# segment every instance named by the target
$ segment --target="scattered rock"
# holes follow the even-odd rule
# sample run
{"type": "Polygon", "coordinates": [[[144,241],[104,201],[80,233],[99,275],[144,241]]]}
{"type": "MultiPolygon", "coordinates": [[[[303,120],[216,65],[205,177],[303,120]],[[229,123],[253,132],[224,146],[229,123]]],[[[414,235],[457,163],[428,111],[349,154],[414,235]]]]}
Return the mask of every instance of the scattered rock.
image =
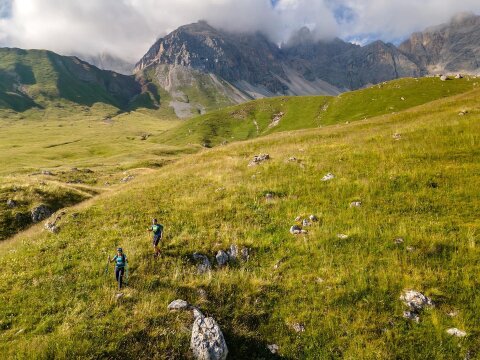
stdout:
{"type": "Polygon", "coordinates": [[[400,100],[405,101],[405,98],[403,97],[400,98],[402,99],[400,100]]]}
{"type": "Polygon", "coordinates": [[[268,193],[265,195],[265,199],[268,201],[270,201],[274,199],[274,195],[272,193],[268,193]]]}
{"type": "Polygon", "coordinates": [[[400,299],[405,305],[409,307],[412,312],[417,313],[424,309],[426,307],[433,306],[431,299],[426,296],[418,291],[410,290],[406,290],[400,297],[400,299]]]}
{"type": "Polygon", "coordinates": [[[305,327],[303,323],[296,323],[292,324],[292,327],[294,331],[298,333],[305,332],[305,327]]]}
{"type": "Polygon", "coordinates": [[[416,249],[414,247],[410,246],[409,246],[405,249],[409,252],[412,252],[416,249]]]}
{"type": "Polygon", "coordinates": [[[121,178],[121,183],[125,183],[129,182],[135,178],[133,175],[129,175],[127,176],[122,179],[121,178]]]}
{"type": "Polygon", "coordinates": [[[456,74],[455,79],[462,79],[463,77],[463,75],[461,74],[456,74]]]}
{"type": "Polygon", "coordinates": [[[295,157],[291,157],[287,160],[290,162],[299,162],[299,160],[295,157]]]}
{"type": "Polygon", "coordinates": [[[191,337],[191,343],[190,345],[195,359],[202,360],[226,360],[228,353],[228,349],[222,332],[216,321],[212,317],[196,316],[193,326],[191,337]]]}
{"type": "Polygon", "coordinates": [[[143,134],[140,136],[140,140],[144,141],[148,139],[150,135],[151,134],[143,134]]]}
{"type": "Polygon", "coordinates": [[[237,259],[239,250],[238,251],[238,246],[234,244],[232,244],[227,252],[228,255],[231,260],[235,261],[237,259]]]}
{"type": "Polygon", "coordinates": [[[211,264],[207,256],[198,253],[194,253],[193,256],[194,260],[198,262],[197,269],[198,273],[203,273],[207,272],[211,270],[211,264]]]}
{"type": "Polygon", "coordinates": [[[318,279],[317,277],[315,281],[317,281],[315,282],[319,284],[324,282],[325,280],[323,278],[318,277],[318,279]]]}
{"type": "Polygon", "coordinates": [[[249,164],[248,166],[254,166],[258,165],[263,162],[269,160],[270,160],[270,158],[269,154],[259,154],[261,155],[256,155],[249,164]]]}
{"type": "Polygon", "coordinates": [[[392,136],[393,139],[399,141],[397,140],[401,140],[402,136],[401,134],[397,133],[396,133],[393,135],[392,136]]]}
{"type": "Polygon", "coordinates": [[[468,114],[468,111],[467,110],[464,110],[460,111],[458,115],[460,116],[464,116],[468,114]]]}
{"type": "Polygon", "coordinates": [[[273,354],[277,354],[279,350],[279,346],[276,344],[269,344],[271,345],[267,345],[267,347],[270,351],[273,354]]]}
{"type": "Polygon", "coordinates": [[[94,171],[90,169],[87,168],[82,170],[85,174],[86,173],[90,174],[95,172],[94,171]]]}
{"type": "Polygon", "coordinates": [[[17,206],[17,202],[11,199],[8,199],[6,203],[7,207],[12,208],[18,207],[17,206]]]}
{"type": "Polygon", "coordinates": [[[398,245],[404,243],[404,239],[400,237],[399,237],[395,239],[394,242],[394,243],[398,245]]]}
{"type": "Polygon", "coordinates": [[[124,297],[124,293],[118,293],[115,295],[115,299],[117,302],[124,297]]]}
{"type": "Polygon", "coordinates": [[[348,235],[344,234],[337,234],[337,236],[338,238],[343,240],[348,239],[348,235]]]}
{"type": "Polygon", "coordinates": [[[296,222],[300,222],[302,219],[302,217],[301,216],[297,216],[295,219],[296,222]]]}
{"type": "Polygon", "coordinates": [[[55,175],[51,172],[52,171],[44,170],[40,173],[42,173],[42,175],[51,176],[55,175]]]}
{"type": "Polygon", "coordinates": [[[52,211],[45,205],[43,204],[36,207],[32,210],[31,211],[31,217],[33,222],[36,223],[46,219],[52,215],[52,211]]]}
{"type": "Polygon", "coordinates": [[[229,257],[227,253],[225,251],[221,250],[217,252],[216,258],[217,264],[221,267],[226,265],[228,263],[229,257]]]}
{"type": "Polygon", "coordinates": [[[446,75],[442,75],[441,77],[440,75],[440,80],[443,81],[447,81],[449,79],[446,75]]]}
{"type": "Polygon", "coordinates": [[[290,233],[293,235],[297,235],[302,233],[302,229],[301,227],[297,225],[293,225],[290,229],[290,233]]]}
{"type": "Polygon", "coordinates": [[[55,234],[59,232],[59,228],[58,224],[62,217],[66,215],[66,211],[59,211],[51,216],[45,223],[44,226],[45,229],[55,234]]]}
{"type": "Polygon", "coordinates": [[[447,333],[453,336],[460,337],[464,337],[468,334],[464,331],[460,330],[456,328],[451,328],[446,330],[447,333]]]}
{"type": "Polygon", "coordinates": [[[271,122],[268,127],[271,128],[278,126],[280,122],[284,115],[284,113],[282,112],[275,114],[271,122]]]}
{"type": "Polygon", "coordinates": [[[420,319],[418,315],[418,314],[415,313],[410,311],[406,311],[403,313],[403,317],[409,320],[410,320],[414,321],[418,323],[420,319]]]}
{"type": "Polygon", "coordinates": [[[310,221],[314,222],[318,222],[319,220],[317,216],[312,214],[312,215],[309,216],[310,221]]]}
{"type": "Polygon", "coordinates": [[[190,309],[190,304],[187,302],[183,300],[179,299],[172,301],[167,307],[168,310],[173,311],[187,310],[190,309]]]}
{"type": "Polygon", "coordinates": [[[250,255],[249,253],[249,249],[247,248],[242,248],[241,253],[242,258],[245,262],[249,260],[250,255]]]}
{"type": "Polygon", "coordinates": [[[328,173],[320,180],[325,182],[328,181],[333,180],[335,177],[332,173],[328,173]]]}
{"type": "Polygon", "coordinates": [[[359,207],[361,207],[362,206],[362,202],[360,201],[355,201],[350,203],[350,208],[359,207]]]}
{"type": "Polygon", "coordinates": [[[305,227],[307,227],[311,225],[310,221],[306,219],[305,218],[302,222],[302,226],[305,227]]]}

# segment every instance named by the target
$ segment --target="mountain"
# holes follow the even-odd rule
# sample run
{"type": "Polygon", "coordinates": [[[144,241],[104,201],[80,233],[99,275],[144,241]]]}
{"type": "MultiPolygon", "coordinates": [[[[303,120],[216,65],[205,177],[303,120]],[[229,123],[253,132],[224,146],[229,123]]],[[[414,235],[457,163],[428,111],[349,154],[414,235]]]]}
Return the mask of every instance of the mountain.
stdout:
{"type": "Polygon", "coordinates": [[[238,103],[257,98],[286,95],[336,95],[346,90],[359,88],[384,81],[407,76],[419,76],[421,73],[416,65],[393,45],[378,41],[365,47],[361,47],[338,39],[331,41],[315,41],[308,28],[303,28],[287,43],[280,47],[270,41],[260,33],[232,33],[217,29],[202,21],[194,24],[183,26],[156,42],[136,65],[134,70],[138,77],[157,84],[168,92],[172,98],[171,105],[176,108],[177,115],[184,117],[191,116],[192,110],[202,114],[205,109],[212,109],[212,105],[238,103]],[[199,94],[206,94],[207,101],[201,101],[199,94]],[[196,89],[196,94],[192,94],[192,89],[196,89]]]}
{"type": "Polygon", "coordinates": [[[416,63],[423,72],[433,73],[454,72],[478,73],[480,66],[480,16],[468,13],[455,16],[450,23],[427,29],[422,32],[415,33],[407,40],[399,46],[399,50],[408,56],[412,61],[416,63]]]}
{"type": "Polygon", "coordinates": [[[365,46],[359,46],[337,38],[329,41],[318,41],[307,27],[302,28],[280,47],[260,33],[232,33],[214,28],[203,21],[181,27],[156,42],[136,65],[134,73],[146,83],[152,82],[164,90],[171,105],[180,117],[187,117],[230,104],[240,103],[250,99],[287,95],[335,95],[348,90],[353,90],[390,80],[405,77],[417,77],[440,72],[462,72],[473,73],[478,71],[480,60],[480,17],[470,14],[462,14],[454,17],[450,23],[415,34],[399,47],[379,40],[365,46]]]}
{"type": "Polygon", "coordinates": [[[141,92],[141,86],[133,76],[126,76],[110,71],[101,70],[76,57],[62,56],[52,52],[43,50],[27,50],[7,48],[0,48],[0,107],[17,111],[22,111],[32,108],[43,108],[53,106],[60,108],[67,104],[91,106],[96,103],[104,103],[120,109],[126,109],[141,92]]]}

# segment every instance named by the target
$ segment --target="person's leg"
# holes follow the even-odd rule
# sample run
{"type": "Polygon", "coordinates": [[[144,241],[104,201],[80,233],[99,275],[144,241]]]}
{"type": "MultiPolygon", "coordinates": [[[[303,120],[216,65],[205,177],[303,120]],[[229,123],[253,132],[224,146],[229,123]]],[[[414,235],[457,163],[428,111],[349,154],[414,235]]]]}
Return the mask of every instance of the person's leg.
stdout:
{"type": "Polygon", "coordinates": [[[119,290],[122,288],[124,272],[125,271],[124,268],[120,268],[119,271],[119,278],[118,282],[119,290]]]}
{"type": "Polygon", "coordinates": [[[119,268],[115,267],[115,274],[117,284],[119,282],[120,270],[119,268]]]}

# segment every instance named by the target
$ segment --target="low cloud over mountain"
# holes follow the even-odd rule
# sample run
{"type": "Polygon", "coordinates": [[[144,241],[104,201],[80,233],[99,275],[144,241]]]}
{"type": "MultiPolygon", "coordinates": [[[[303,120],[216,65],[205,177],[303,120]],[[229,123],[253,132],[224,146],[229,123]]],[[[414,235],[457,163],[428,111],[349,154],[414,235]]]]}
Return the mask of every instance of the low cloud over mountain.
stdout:
{"type": "Polygon", "coordinates": [[[359,0],[178,0],[174,2],[163,0],[86,0],[82,1],[66,0],[0,0],[0,45],[27,48],[44,48],[67,54],[78,53],[90,56],[106,53],[129,62],[135,62],[159,36],[163,36],[181,25],[203,19],[215,27],[233,31],[250,32],[261,31],[277,44],[288,40],[292,33],[304,26],[309,27],[317,39],[330,39],[337,36],[347,40],[363,43],[379,38],[386,41],[404,40],[411,32],[447,21],[455,13],[466,11],[480,12],[480,3],[476,0],[428,0],[420,2],[414,0],[392,1],[373,0],[367,2],[359,0]]]}

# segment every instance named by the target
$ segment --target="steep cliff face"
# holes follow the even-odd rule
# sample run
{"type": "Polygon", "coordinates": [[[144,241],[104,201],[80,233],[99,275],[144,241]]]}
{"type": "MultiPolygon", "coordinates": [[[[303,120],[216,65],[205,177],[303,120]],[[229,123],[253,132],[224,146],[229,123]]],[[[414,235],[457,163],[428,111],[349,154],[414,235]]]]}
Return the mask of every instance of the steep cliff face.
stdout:
{"type": "Polygon", "coordinates": [[[281,93],[287,90],[280,80],[275,78],[272,73],[285,77],[280,61],[280,50],[259,33],[251,34],[235,34],[218,31],[204,22],[193,24],[181,27],[164,38],[158,40],[136,66],[134,71],[138,72],[150,66],[163,64],[170,65],[178,65],[217,75],[231,83],[245,81],[255,85],[260,84],[266,87],[271,93],[281,93]]]}
{"type": "Polygon", "coordinates": [[[476,16],[472,14],[461,14],[454,17],[450,23],[427,29],[423,32],[416,33],[398,47],[404,53],[424,71],[431,73],[452,72],[461,72],[478,73],[480,66],[480,16],[476,16]]]}
{"type": "Polygon", "coordinates": [[[182,109],[182,117],[225,105],[257,98],[284,95],[335,95],[343,91],[353,90],[381,82],[403,77],[414,77],[443,72],[478,72],[480,60],[480,17],[469,14],[455,16],[451,22],[413,35],[399,47],[378,40],[363,47],[337,39],[318,42],[308,28],[302,28],[287,42],[279,46],[273,43],[260,33],[231,33],[214,28],[204,22],[183,26],[156,42],[135,67],[136,76],[144,82],[155,82],[171,96],[173,107],[182,109]]]}

